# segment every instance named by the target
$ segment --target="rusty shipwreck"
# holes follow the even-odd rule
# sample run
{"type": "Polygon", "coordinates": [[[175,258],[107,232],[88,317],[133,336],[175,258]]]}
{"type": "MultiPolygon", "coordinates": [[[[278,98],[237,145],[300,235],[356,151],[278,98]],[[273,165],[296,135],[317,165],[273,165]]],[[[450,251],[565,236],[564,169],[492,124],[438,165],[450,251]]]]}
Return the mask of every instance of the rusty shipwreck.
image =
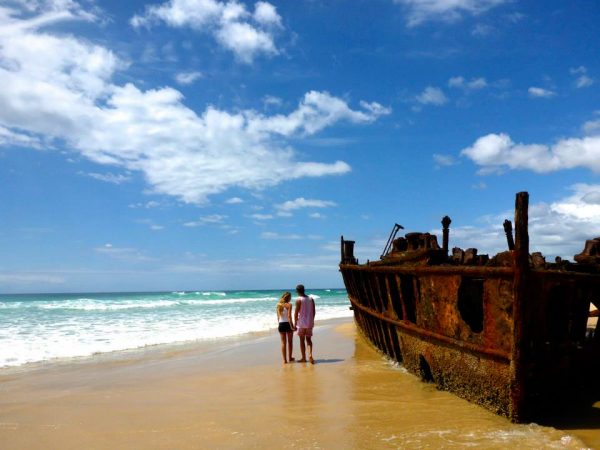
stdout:
{"type": "Polygon", "coordinates": [[[516,197],[513,239],[512,222],[504,221],[508,250],[491,257],[479,255],[476,249],[448,249],[450,220],[447,216],[442,219],[443,244],[440,249],[435,235],[427,233],[409,233],[404,237],[394,238],[401,226],[396,224],[380,259],[360,265],[354,256],[354,242],[342,239],[340,268],[357,325],[363,334],[373,345],[422,379],[517,422],[531,421],[564,400],[596,398],[600,372],[600,326],[588,318],[598,315],[600,303],[600,237],[586,241],[584,250],[570,262],[557,259],[549,264],[540,253],[530,253],[528,230],[528,193],[520,192],[516,197]]]}

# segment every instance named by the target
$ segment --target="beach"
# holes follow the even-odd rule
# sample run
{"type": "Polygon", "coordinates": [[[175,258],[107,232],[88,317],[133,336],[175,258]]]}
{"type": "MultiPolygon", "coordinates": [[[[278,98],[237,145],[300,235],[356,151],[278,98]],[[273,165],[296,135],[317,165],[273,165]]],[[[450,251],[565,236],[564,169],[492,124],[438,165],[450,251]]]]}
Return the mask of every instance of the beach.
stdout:
{"type": "MultiPolygon", "coordinates": [[[[161,346],[137,352],[120,352],[75,360],[11,368],[0,371],[0,447],[4,449],[151,448],[461,448],[468,446],[496,448],[600,448],[600,426],[591,419],[565,424],[563,429],[533,424],[517,425],[426,383],[386,360],[359,335],[352,320],[344,318],[320,322],[314,331],[316,365],[297,363],[282,365],[277,331],[271,331],[185,346],[161,346]]],[[[294,355],[299,356],[297,339],[294,355]]]]}

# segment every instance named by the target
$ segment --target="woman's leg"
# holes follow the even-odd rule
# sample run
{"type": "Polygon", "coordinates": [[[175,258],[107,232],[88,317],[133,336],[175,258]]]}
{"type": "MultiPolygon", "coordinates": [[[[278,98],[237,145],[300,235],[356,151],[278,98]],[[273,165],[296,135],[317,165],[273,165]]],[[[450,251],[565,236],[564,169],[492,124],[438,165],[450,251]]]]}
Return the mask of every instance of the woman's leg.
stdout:
{"type": "Polygon", "coordinates": [[[290,362],[294,361],[293,354],[293,332],[289,332],[287,333],[288,353],[288,361],[290,362]]]}
{"type": "Polygon", "coordinates": [[[280,331],[281,345],[281,351],[283,359],[283,362],[284,364],[288,362],[286,358],[286,342],[287,336],[286,338],[287,333],[281,332],[280,331]]]}

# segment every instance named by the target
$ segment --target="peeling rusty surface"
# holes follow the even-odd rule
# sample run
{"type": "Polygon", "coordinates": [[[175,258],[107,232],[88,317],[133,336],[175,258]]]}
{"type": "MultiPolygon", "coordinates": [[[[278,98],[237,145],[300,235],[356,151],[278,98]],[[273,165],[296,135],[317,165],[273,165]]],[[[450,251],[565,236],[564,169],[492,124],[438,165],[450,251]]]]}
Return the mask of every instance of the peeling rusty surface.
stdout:
{"type": "Polygon", "coordinates": [[[409,233],[388,243],[381,260],[359,265],[353,253],[353,242],[348,246],[342,237],[342,255],[340,269],[347,289],[357,325],[367,339],[380,350],[426,381],[434,382],[440,389],[447,390],[518,422],[532,420],[561,394],[568,397],[572,391],[584,392],[592,388],[600,368],[600,325],[588,329],[588,316],[600,303],[600,238],[588,240],[582,253],[575,257],[576,263],[560,260],[548,264],[541,253],[529,253],[527,225],[527,193],[518,193],[516,205],[514,242],[510,221],[504,224],[508,245],[513,248],[490,258],[474,249],[448,251],[449,217],[443,219],[443,248],[439,247],[436,236],[428,233],[409,233]]]}

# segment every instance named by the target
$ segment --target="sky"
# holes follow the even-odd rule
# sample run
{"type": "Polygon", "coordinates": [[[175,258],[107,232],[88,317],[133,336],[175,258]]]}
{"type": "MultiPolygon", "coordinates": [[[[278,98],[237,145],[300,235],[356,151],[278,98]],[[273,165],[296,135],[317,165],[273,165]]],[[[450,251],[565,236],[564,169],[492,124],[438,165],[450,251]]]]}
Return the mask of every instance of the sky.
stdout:
{"type": "Polygon", "coordinates": [[[516,0],[322,0],[269,1],[173,0],[166,1],[4,0],[0,3],[0,293],[260,289],[289,289],[302,282],[308,289],[344,286],[338,271],[340,236],[357,241],[355,254],[361,262],[377,259],[395,222],[409,230],[441,234],[441,217],[451,216],[450,246],[471,247],[492,255],[506,248],[501,222],[513,217],[516,192],[529,191],[531,251],[541,251],[550,262],[556,255],[571,259],[583,249],[585,240],[600,236],[600,3],[586,0],[529,2],[516,0]]]}

